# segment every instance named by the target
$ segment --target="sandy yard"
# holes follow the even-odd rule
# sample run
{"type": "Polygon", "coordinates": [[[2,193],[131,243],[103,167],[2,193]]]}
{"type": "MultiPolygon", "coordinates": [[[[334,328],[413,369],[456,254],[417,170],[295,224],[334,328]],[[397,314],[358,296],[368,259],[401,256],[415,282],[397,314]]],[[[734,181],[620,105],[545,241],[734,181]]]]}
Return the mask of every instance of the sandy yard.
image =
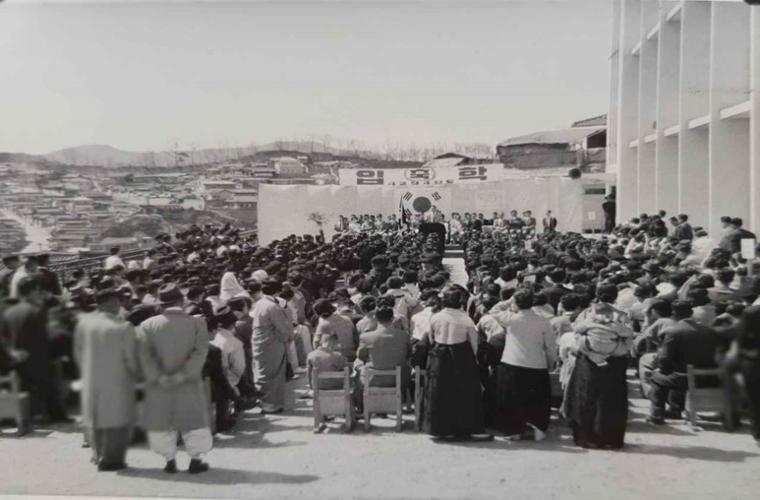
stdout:
{"type": "MultiPolygon", "coordinates": [[[[263,417],[256,409],[247,413],[234,434],[219,436],[208,459],[213,470],[195,477],[183,472],[171,476],[161,472],[162,459],[142,445],[132,448],[128,455],[129,469],[119,472],[98,472],[88,462],[89,450],[81,448],[81,435],[75,425],[51,429],[38,429],[28,437],[14,438],[6,431],[0,439],[0,494],[27,494],[241,498],[517,498],[521,499],[614,498],[700,499],[704,498],[755,499],[760,487],[760,451],[745,428],[728,435],[719,425],[706,422],[702,432],[693,432],[681,421],[657,429],[643,422],[646,401],[633,399],[626,446],[622,451],[583,450],[573,446],[568,428],[555,418],[546,442],[437,443],[413,431],[413,417],[407,414],[403,433],[394,433],[391,420],[373,419],[373,431],[367,435],[360,427],[347,435],[335,423],[325,434],[312,434],[311,401],[298,399],[294,410],[285,415],[263,417]]],[[[297,395],[304,394],[302,379],[293,383],[297,395]]],[[[185,468],[189,458],[181,454],[178,466],[185,468]]]]}

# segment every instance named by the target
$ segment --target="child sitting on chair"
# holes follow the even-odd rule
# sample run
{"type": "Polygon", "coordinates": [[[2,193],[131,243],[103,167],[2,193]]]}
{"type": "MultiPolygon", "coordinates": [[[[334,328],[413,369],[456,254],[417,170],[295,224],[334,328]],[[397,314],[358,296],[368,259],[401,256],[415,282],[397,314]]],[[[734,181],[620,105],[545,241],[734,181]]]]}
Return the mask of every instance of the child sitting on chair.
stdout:
{"type": "MultiPolygon", "coordinates": [[[[345,357],[337,350],[338,344],[337,336],[333,334],[323,334],[320,338],[320,344],[317,349],[311,352],[307,357],[307,374],[309,383],[309,387],[313,390],[316,382],[313,378],[314,369],[318,372],[329,372],[342,371],[347,363],[345,357]]],[[[333,390],[342,388],[344,380],[330,379],[321,381],[319,388],[323,390],[333,390]]]]}
{"type": "MultiPolygon", "coordinates": [[[[320,372],[331,372],[342,371],[347,363],[345,358],[341,353],[337,351],[338,345],[337,335],[332,334],[323,334],[320,338],[320,344],[317,349],[308,354],[307,359],[307,374],[310,388],[313,392],[317,383],[320,390],[334,390],[343,388],[344,379],[329,379],[317,380],[316,375],[320,372]]],[[[314,433],[322,432],[326,427],[326,417],[322,416],[321,421],[315,424],[314,433]]]]}

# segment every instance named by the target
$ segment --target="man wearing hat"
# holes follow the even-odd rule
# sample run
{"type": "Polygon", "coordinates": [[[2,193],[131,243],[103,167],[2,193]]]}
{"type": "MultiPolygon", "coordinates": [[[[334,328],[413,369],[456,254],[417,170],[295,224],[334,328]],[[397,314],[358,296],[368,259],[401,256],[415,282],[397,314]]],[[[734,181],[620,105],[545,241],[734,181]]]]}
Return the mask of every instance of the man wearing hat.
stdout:
{"type": "Polygon", "coordinates": [[[255,304],[250,314],[253,319],[252,347],[253,355],[254,378],[257,390],[261,392],[261,403],[262,413],[281,413],[285,408],[286,387],[287,343],[293,336],[293,326],[287,315],[285,309],[276,301],[275,296],[281,289],[281,283],[276,280],[268,279],[262,285],[262,297],[255,304]]]}
{"type": "Polygon", "coordinates": [[[110,254],[105,260],[104,265],[104,269],[107,271],[118,266],[119,266],[123,269],[126,269],[126,266],[123,261],[119,255],[120,249],[119,247],[112,247],[110,250],[110,254]]]}
{"type": "Polygon", "coordinates": [[[199,473],[208,470],[209,466],[202,461],[202,456],[211,450],[212,442],[202,378],[202,370],[208,350],[208,332],[204,320],[188,315],[183,310],[183,295],[174,284],[166,284],[159,289],[159,300],[163,308],[163,312],[144,321],[138,328],[139,349],[145,382],[144,421],[151,449],[166,459],[165,473],[176,473],[177,434],[182,435],[186,450],[191,458],[188,473],[199,473]]]}
{"type": "Polygon", "coordinates": [[[57,383],[51,372],[52,348],[48,332],[48,315],[42,305],[43,295],[38,282],[31,276],[23,276],[16,284],[16,291],[19,302],[4,310],[0,328],[10,340],[11,348],[26,351],[29,355],[25,362],[18,367],[18,372],[25,390],[29,390],[44,405],[50,422],[71,422],[66,415],[57,390],[57,383]]]}
{"type": "Polygon", "coordinates": [[[111,287],[96,292],[97,311],[80,315],[74,334],[74,357],[80,370],[82,383],[81,397],[82,419],[93,454],[93,461],[102,472],[126,468],[125,458],[136,416],[135,387],[139,369],[135,329],[131,324],[119,317],[121,303],[119,291],[111,287]]]}

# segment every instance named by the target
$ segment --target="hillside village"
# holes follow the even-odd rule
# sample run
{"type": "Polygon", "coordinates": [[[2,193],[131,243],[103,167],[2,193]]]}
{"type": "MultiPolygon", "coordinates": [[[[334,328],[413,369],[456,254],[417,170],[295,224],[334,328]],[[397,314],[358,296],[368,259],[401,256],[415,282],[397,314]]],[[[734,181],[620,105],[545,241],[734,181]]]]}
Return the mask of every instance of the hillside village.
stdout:
{"type": "Polygon", "coordinates": [[[42,250],[83,256],[103,254],[113,245],[125,250],[136,250],[152,245],[153,237],[162,232],[182,230],[190,225],[235,220],[244,229],[256,231],[259,184],[300,185],[338,184],[340,169],[435,168],[466,164],[503,162],[504,168],[564,175],[570,167],[592,172],[604,171],[605,116],[577,122],[567,129],[538,132],[506,140],[492,149],[482,145],[458,146],[456,151],[448,151],[442,147],[398,149],[382,154],[356,149],[335,149],[316,142],[281,141],[256,148],[236,148],[147,153],[125,152],[106,145],[69,148],[46,155],[0,153],[0,244],[5,252],[42,250]],[[32,243],[26,233],[37,234],[32,243]],[[458,151],[480,154],[476,158],[458,151]]]}

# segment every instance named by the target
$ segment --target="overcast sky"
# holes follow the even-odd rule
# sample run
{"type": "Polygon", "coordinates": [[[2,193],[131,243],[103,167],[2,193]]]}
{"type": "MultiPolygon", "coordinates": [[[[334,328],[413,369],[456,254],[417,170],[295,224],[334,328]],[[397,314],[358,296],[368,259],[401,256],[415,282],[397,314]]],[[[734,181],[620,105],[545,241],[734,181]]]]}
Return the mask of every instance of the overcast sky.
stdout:
{"type": "Polygon", "coordinates": [[[165,149],[175,137],[181,146],[219,147],[325,135],[363,141],[367,146],[477,142],[493,145],[508,137],[539,130],[568,126],[572,121],[607,112],[611,5],[609,0],[466,2],[242,2],[85,2],[76,4],[15,0],[0,5],[0,151],[46,153],[63,147],[86,144],[108,144],[127,150],[165,149]]]}

